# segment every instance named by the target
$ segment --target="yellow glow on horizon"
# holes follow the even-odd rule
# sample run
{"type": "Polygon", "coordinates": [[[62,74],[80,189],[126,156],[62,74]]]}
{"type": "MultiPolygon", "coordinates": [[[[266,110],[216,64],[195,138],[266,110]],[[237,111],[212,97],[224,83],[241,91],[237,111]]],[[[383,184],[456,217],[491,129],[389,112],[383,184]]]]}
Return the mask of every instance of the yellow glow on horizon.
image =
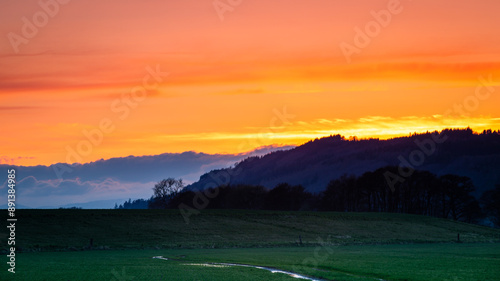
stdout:
{"type": "MultiPolygon", "coordinates": [[[[166,152],[179,153],[186,151],[194,151],[214,154],[221,153],[239,154],[248,152],[259,147],[271,145],[293,145],[297,146],[313,139],[339,134],[347,138],[354,137],[361,139],[371,138],[386,139],[417,133],[431,132],[448,128],[464,128],[469,127],[478,133],[488,129],[500,130],[500,118],[478,117],[465,119],[460,117],[445,117],[437,115],[433,117],[425,117],[407,116],[399,119],[381,116],[371,116],[360,118],[356,120],[336,120],[318,119],[311,122],[295,121],[279,127],[248,128],[239,132],[210,132],[190,134],[148,135],[142,138],[126,137],[122,134],[112,135],[106,137],[101,145],[93,147],[93,153],[81,157],[83,163],[97,160],[132,155],[136,156],[161,154],[166,152]],[[123,147],[137,147],[132,151],[123,153],[123,147]],[[119,143],[123,146],[115,146],[119,143]]],[[[51,153],[45,157],[9,159],[0,158],[1,163],[32,166],[41,164],[48,165],[60,162],[75,162],[66,160],[69,151],[63,151],[55,162],[51,153]]],[[[77,152],[78,142],[86,141],[85,137],[73,140],[72,151],[77,152]]],[[[45,148],[55,150],[57,146],[45,148]]],[[[75,123],[69,127],[76,127],[75,123]]],[[[59,141],[57,145],[63,145],[59,141]]],[[[43,155],[42,150],[39,155],[43,155]]]]}

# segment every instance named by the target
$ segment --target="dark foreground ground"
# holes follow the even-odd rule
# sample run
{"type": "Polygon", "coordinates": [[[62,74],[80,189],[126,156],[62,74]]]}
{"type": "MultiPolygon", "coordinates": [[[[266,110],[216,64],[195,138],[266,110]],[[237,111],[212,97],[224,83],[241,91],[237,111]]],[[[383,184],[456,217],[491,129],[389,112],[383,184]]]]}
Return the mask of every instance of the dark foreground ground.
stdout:
{"type": "MultiPolygon", "coordinates": [[[[16,226],[16,274],[8,272],[9,267],[5,262],[0,273],[0,280],[212,280],[301,280],[282,273],[276,273],[256,268],[222,265],[213,263],[231,263],[264,266],[297,273],[319,280],[500,280],[500,230],[429,217],[400,214],[360,213],[332,213],[207,210],[191,217],[187,224],[178,210],[18,210],[16,226]],[[156,256],[163,256],[169,260],[152,258],[156,256]]],[[[7,232],[3,228],[0,235],[2,250],[7,250],[7,232]]]]}
{"type": "MultiPolygon", "coordinates": [[[[18,251],[73,251],[88,248],[92,239],[93,249],[196,248],[269,247],[295,246],[300,245],[314,245],[318,244],[317,237],[322,237],[332,244],[380,244],[456,242],[459,233],[461,242],[500,242],[500,230],[431,217],[402,214],[378,213],[287,212],[223,210],[205,210],[198,214],[189,217],[188,224],[178,210],[18,210],[16,214],[18,220],[16,224],[16,244],[18,251]]],[[[0,249],[7,250],[7,229],[2,227],[0,249]]]]}

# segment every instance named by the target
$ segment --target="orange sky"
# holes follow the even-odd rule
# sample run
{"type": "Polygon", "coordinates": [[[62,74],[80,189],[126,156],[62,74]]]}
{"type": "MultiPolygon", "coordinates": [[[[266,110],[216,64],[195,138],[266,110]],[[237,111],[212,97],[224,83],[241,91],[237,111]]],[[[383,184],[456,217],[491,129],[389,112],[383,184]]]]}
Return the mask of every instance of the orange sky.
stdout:
{"type": "Polygon", "coordinates": [[[386,138],[448,127],[470,127],[477,131],[488,128],[500,129],[500,17],[500,3],[496,0],[471,1],[397,0],[374,1],[288,0],[244,0],[221,15],[214,7],[212,0],[166,1],[85,1],[41,0],[47,7],[40,6],[39,1],[1,1],[0,6],[0,115],[0,163],[24,165],[46,165],[59,162],[89,162],[97,159],[133,155],[147,155],[191,150],[210,153],[240,153],[268,144],[300,144],[312,138],[338,133],[349,136],[386,138]],[[368,28],[367,40],[360,46],[357,30],[368,28]],[[341,46],[356,47],[356,52],[346,57],[341,46]],[[383,24],[375,22],[374,14],[388,16],[383,24]],[[145,78],[149,84],[147,95],[141,96],[145,78]]]}

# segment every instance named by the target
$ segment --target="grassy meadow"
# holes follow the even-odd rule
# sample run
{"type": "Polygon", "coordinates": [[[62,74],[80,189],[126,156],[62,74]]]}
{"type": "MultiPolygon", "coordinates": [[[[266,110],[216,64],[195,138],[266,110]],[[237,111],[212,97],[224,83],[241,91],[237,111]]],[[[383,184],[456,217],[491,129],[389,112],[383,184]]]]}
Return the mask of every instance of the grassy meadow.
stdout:
{"type": "MultiPolygon", "coordinates": [[[[173,249],[151,250],[121,250],[99,251],[21,253],[18,257],[16,278],[11,280],[189,280],[225,280],[229,281],[250,280],[299,280],[283,274],[257,269],[241,267],[207,267],[199,264],[210,262],[237,263],[267,266],[296,272],[325,280],[462,280],[497,280],[500,273],[500,244],[467,243],[442,244],[358,245],[334,246],[328,249],[313,247],[249,248],[221,249],[173,249]],[[153,259],[154,256],[162,256],[176,260],[153,259]]],[[[5,270],[0,277],[12,277],[5,270]]]]}
{"type": "MultiPolygon", "coordinates": [[[[287,275],[254,268],[203,265],[207,263],[232,263],[264,266],[290,271],[323,280],[497,280],[500,275],[500,230],[429,217],[400,214],[290,212],[207,210],[192,216],[188,225],[177,210],[18,210],[16,233],[16,274],[7,273],[7,264],[0,274],[0,280],[241,280],[300,280],[287,275]],[[154,256],[163,256],[170,260],[153,259],[154,256]],[[93,248],[89,248],[90,238],[93,238],[93,248]],[[456,243],[460,232],[460,243],[456,243]]],[[[2,229],[0,245],[6,245],[6,232],[2,229]]]]}
{"type": "MultiPolygon", "coordinates": [[[[461,242],[491,242],[500,240],[500,231],[485,227],[430,217],[402,214],[378,213],[289,212],[232,210],[203,210],[200,214],[191,216],[188,225],[178,210],[17,210],[18,221],[16,225],[18,234],[17,247],[27,251],[38,251],[79,250],[89,245],[91,237],[95,247],[105,247],[111,249],[204,248],[261,247],[277,247],[296,246],[301,236],[304,245],[316,245],[319,236],[333,244],[379,244],[455,242],[459,233],[461,242]]],[[[6,229],[2,231],[3,238],[7,234],[6,229]]]]}

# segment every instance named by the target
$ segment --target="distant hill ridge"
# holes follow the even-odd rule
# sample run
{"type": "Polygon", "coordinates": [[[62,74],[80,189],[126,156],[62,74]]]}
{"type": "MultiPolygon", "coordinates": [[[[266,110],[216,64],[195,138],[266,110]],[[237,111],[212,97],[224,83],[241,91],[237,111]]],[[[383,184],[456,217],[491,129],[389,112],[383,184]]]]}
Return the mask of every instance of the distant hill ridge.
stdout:
{"type": "Polygon", "coordinates": [[[452,174],[470,177],[476,187],[475,195],[479,195],[486,190],[493,189],[495,185],[500,183],[500,133],[490,130],[475,134],[470,128],[465,129],[446,129],[440,132],[436,131],[385,140],[373,139],[347,139],[339,135],[333,135],[319,139],[312,140],[291,150],[273,152],[261,157],[250,157],[242,161],[233,167],[212,171],[201,176],[200,180],[190,185],[187,189],[195,190],[227,184],[239,184],[262,185],[268,188],[274,188],[277,184],[285,182],[294,185],[301,185],[311,192],[319,192],[325,189],[329,182],[340,177],[345,174],[358,176],[366,172],[390,165],[399,166],[406,166],[411,165],[416,169],[429,171],[437,175],[452,174]]]}

